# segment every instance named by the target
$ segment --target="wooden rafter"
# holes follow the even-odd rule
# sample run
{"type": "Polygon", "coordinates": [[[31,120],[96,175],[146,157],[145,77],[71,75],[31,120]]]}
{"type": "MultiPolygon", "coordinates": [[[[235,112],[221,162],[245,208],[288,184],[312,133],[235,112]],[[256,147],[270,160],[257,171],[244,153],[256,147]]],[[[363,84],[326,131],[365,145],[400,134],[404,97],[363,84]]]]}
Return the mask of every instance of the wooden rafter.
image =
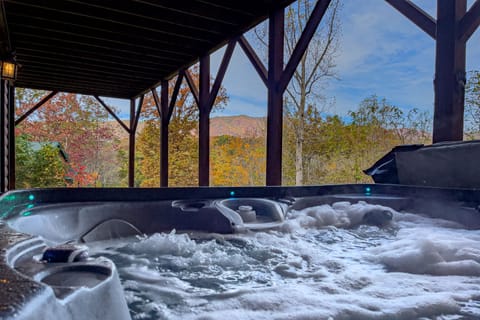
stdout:
{"type": "Polygon", "coordinates": [[[121,125],[126,132],[129,133],[130,133],[130,129],[128,127],[113,111],[99,96],[94,96],[99,103],[103,106],[110,115],[112,115],[119,125],[121,125]]]}
{"type": "Polygon", "coordinates": [[[208,103],[210,110],[213,108],[214,102],[217,96],[225,75],[227,69],[234,51],[237,40],[235,39],[229,41],[223,57],[213,85],[211,90],[209,100],[208,98],[208,103]]]}
{"type": "Polygon", "coordinates": [[[185,78],[192,94],[197,105],[198,106],[200,105],[199,96],[199,90],[196,85],[188,69],[187,69],[183,71],[185,76],[185,78]]]}
{"type": "Polygon", "coordinates": [[[279,91],[284,92],[293,75],[309,44],[314,35],[317,28],[324,15],[328,8],[330,4],[331,0],[319,0],[316,4],[305,26],[300,38],[297,43],[287,64],[282,74],[279,84],[279,91]]]}
{"type": "Polygon", "coordinates": [[[436,39],[436,23],[435,19],[426,12],[420,8],[412,2],[408,0],[384,0],[396,9],[425,32],[434,39],[436,39]]]}
{"type": "Polygon", "coordinates": [[[138,126],[140,116],[142,109],[144,99],[144,95],[141,95],[138,102],[138,105],[136,113],[133,128],[130,130],[134,133],[136,133],[136,130],[138,126]]]}
{"type": "Polygon", "coordinates": [[[476,1],[464,16],[459,23],[459,37],[460,41],[466,42],[478,28],[480,24],[480,0],[476,0],[476,1]]]}
{"type": "Polygon", "coordinates": [[[265,85],[267,85],[267,80],[268,74],[267,69],[258,56],[253,48],[249,43],[247,39],[243,36],[239,37],[238,42],[240,46],[243,50],[250,61],[252,65],[265,85]]]}
{"type": "Polygon", "coordinates": [[[52,91],[38,102],[37,104],[26,112],[16,120],[15,121],[15,126],[19,125],[22,122],[31,114],[36,111],[36,110],[42,106],[58,93],[58,91],[52,91]]]}
{"type": "MultiPolygon", "coordinates": [[[[153,98],[154,98],[155,106],[160,118],[162,119],[164,116],[164,115],[160,107],[161,101],[160,103],[160,98],[159,98],[155,88],[152,88],[151,91],[153,98]]],[[[162,87],[163,89],[163,86],[162,87]]]]}
{"type": "Polygon", "coordinates": [[[184,71],[180,71],[178,75],[175,84],[169,104],[167,120],[168,119],[169,122],[172,116],[173,112],[178,96],[179,91],[181,86],[181,84],[185,75],[184,71]]]}

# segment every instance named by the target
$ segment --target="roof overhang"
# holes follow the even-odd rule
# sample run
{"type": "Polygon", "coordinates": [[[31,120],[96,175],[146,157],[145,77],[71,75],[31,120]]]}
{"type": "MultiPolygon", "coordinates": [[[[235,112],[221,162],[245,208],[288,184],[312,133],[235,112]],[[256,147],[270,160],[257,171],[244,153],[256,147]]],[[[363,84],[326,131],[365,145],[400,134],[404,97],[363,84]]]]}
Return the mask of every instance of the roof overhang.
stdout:
{"type": "Polygon", "coordinates": [[[131,98],[157,85],[160,80],[172,78],[180,69],[194,64],[199,57],[212,52],[223,45],[230,39],[240,35],[267,18],[270,12],[289,5],[293,0],[249,0],[235,1],[213,0],[41,0],[3,0],[0,18],[0,53],[2,57],[14,51],[20,66],[15,86],[37,89],[52,90],[120,98],[131,98]]]}

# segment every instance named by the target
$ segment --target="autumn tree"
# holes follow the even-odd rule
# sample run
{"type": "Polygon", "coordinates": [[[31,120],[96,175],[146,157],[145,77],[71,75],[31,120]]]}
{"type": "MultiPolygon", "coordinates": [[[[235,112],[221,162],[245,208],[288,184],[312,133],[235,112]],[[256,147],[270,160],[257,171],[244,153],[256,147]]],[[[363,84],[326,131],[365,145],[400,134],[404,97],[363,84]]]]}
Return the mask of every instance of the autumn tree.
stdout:
{"type": "MultiPolygon", "coordinates": [[[[69,165],[71,169],[66,173],[73,182],[72,186],[102,186],[114,184],[113,178],[109,182],[101,179],[106,171],[106,162],[112,163],[112,154],[116,154],[118,147],[118,141],[114,138],[114,133],[108,122],[108,112],[91,97],[65,93],[58,93],[33,114],[16,127],[16,136],[27,134],[32,141],[39,142],[57,142],[61,144],[69,157],[69,165]]],[[[36,102],[44,93],[33,90],[18,88],[17,93],[17,100],[16,110],[18,117],[34,106],[36,102]]],[[[111,166],[109,170],[115,170],[111,166]]]]}
{"type": "MultiPolygon", "coordinates": [[[[420,111],[415,108],[406,110],[391,104],[385,99],[373,95],[364,99],[355,110],[349,111],[349,118],[342,118],[337,115],[331,115],[322,117],[313,108],[307,109],[306,132],[310,139],[304,151],[305,183],[310,184],[371,182],[371,178],[364,174],[363,170],[367,168],[396,145],[418,143],[428,143],[430,137],[428,128],[430,124],[428,113],[420,111]]],[[[285,130],[289,133],[285,136],[286,142],[294,140],[293,131],[285,130]]],[[[286,166],[294,162],[294,153],[286,158],[286,166]]],[[[288,166],[283,169],[288,171],[288,166]]]]}
{"type": "Polygon", "coordinates": [[[250,132],[244,137],[224,135],[212,138],[212,143],[214,147],[212,151],[212,163],[214,163],[211,176],[213,186],[246,186],[263,185],[265,178],[265,145],[264,138],[255,132],[250,132]]]}
{"type": "MultiPolygon", "coordinates": [[[[169,126],[169,186],[193,186],[198,185],[198,122],[199,112],[189,88],[184,81],[180,88],[169,126]]],[[[152,95],[147,95],[144,100],[142,111],[142,118],[141,129],[137,136],[137,152],[141,158],[137,159],[137,167],[142,180],[138,185],[146,187],[158,187],[160,183],[159,173],[160,169],[160,119],[152,95]]],[[[222,86],[214,104],[213,111],[223,108],[228,99],[226,91],[222,86]]],[[[198,84],[198,70],[193,67],[191,74],[194,81],[198,84]]],[[[172,95],[174,78],[169,87],[169,95],[172,95]]]]}

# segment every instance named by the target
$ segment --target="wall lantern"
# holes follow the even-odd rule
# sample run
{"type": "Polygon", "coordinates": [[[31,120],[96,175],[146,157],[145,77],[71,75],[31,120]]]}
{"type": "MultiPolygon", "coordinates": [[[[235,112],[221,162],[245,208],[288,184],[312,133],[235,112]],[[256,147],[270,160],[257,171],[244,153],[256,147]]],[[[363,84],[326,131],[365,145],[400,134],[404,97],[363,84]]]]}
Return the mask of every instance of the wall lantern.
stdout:
{"type": "Polygon", "coordinates": [[[18,65],[12,60],[4,60],[6,61],[1,61],[1,79],[13,81],[16,80],[17,74],[18,65]]]}

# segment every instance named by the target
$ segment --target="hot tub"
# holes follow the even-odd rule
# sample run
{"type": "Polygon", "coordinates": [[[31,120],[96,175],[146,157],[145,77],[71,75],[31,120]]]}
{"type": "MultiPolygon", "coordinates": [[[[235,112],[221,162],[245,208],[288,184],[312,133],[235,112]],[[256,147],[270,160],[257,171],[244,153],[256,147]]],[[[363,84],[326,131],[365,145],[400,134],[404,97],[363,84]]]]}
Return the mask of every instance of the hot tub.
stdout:
{"type": "MultiPolygon", "coordinates": [[[[274,234],[278,232],[290,232],[293,217],[307,208],[319,207],[329,209],[359,203],[388,208],[396,212],[410,212],[452,222],[467,230],[480,230],[480,192],[476,190],[460,190],[382,185],[340,185],[334,186],[299,187],[219,188],[125,189],[43,189],[9,192],[0,198],[0,244],[2,251],[0,258],[0,318],[24,319],[55,318],[62,319],[116,319],[145,318],[143,314],[132,314],[128,307],[117,268],[108,256],[93,253],[91,257],[86,256],[87,250],[100,247],[116,239],[145,239],[148,235],[169,234],[173,231],[177,234],[187,234],[192,239],[219,239],[239,242],[242,238],[251,239],[252,234],[274,234]]],[[[348,227],[354,228],[364,224],[384,228],[392,217],[387,211],[373,207],[348,227]]],[[[298,279],[299,284],[305,283],[301,274],[292,273],[288,266],[274,265],[275,272],[283,277],[298,279]]],[[[182,317],[187,318],[201,317],[193,307],[188,307],[182,317]]],[[[325,315],[319,305],[308,312],[308,317],[325,315]]],[[[472,286],[480,287],[479,278],[474,271],[472,276],[472,286]]],[[[230,300],[234,300],[240,289],[224,293],[230,300]]],[[[258,314],[246,312],[243,318],[259,318],[258,314]]],[[[202,293],[202,303],[210,303],[209,296],[202,293]]],[[[275,309],[263,311],[260,317],[275,313],[275,309]]],[[[348,312],[341,316],[348,319],[356,319],[348,312]]],[[[228,298],[214,293],[220,301],[228,298]]],[[[306,218],[311,220],[317,216],[315,212],[306,218]]],[[[170,283],[161,280],[158,287],[170,283]]],[[[293,316],[302,318],[300,311],[293,316]]],[[[156,277],[147,272],[145,277],[156,277]]],[[[221,303],[215,299],[212,305],[221,303]]],[[[325,247],[329,243],[318,243],[325,247]]],[[[176,237],[168,240],[179,241],[176,237]]],[[[475,310],[471,319],[476,317],[475,310]]]]}

